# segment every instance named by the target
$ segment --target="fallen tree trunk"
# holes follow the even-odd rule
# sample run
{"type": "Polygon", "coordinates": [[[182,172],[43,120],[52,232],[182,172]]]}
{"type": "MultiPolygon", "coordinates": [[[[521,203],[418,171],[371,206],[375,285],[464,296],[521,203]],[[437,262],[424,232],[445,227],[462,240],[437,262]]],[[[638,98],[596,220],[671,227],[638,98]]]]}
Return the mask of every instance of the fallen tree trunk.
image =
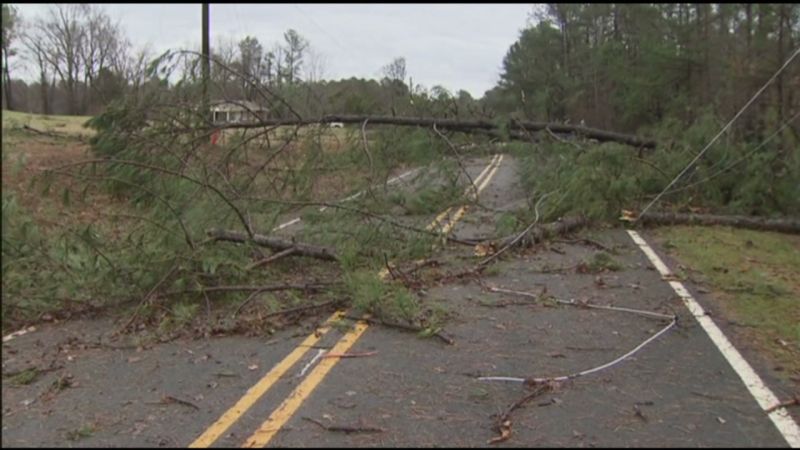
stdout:
{"type": "Polygon", "coordinates": [[[299,290],[306,291],[319,290],[331,286],[331,283],[311,283],[307,284],[282,284],[258,286],[244,285],[203,286],[195,289],[188,289],[180,291],[167,292],[165,295],[174,295],[191,293],[232,292],[250,291],[253,292],[272,292],[286,290],[299,290]]]}
{"type": "Polygon", "coordinates": [[[638,221],[645,225],[721,225],[765,231],[773,231],[787,233],[800,234],[800,219],[793,218],[771,219],[758,217],[738,216],[730,216],[699,214],[673,213],[662,213],[650,212],[641,216],[638,221]]]}
{"type": "Polygon", "coordinates": [[[260,246],[269,248],[277,252],[293,249],[293,254],[331,261],[339,261],[333,249],[326,247],[294,242],[289,240],[268,236],[258,234],[254,234],[252,239],[245,233],[227,230],[215,229],[210,229],[205,232],[210,237],[219,241],[226,241],[243,243],[252,242],[260,246]]]}
{"type": "MultiPolygon", "coordinates": [[[[220,128],[259,128],[282,125],[287,126],[303,126],[336,122],[351,124],[361,124],[367,121],[371,125],[381,125],[433,127],[434,123],[437,128],[468,133],[476,132],[499,136],[498,124],[485,120],[465,120],[433,118],[355,115],[328,115],[317,119],[264,119],[254,123],[226,125],[220,128]]],[[[554,123],[526,121],[513,121],[509,126],[509,138],[521,140],[531,140],[525,133],[545,131],[556,133],[568,133],[582,136],[602,142],[616,142],[636,147],[653,148],[657,145],[655,141],[620,133],[575,125],[554,123]]]]}
{"type": "Polygon", "coordinates": [[[67,133],[52,131],[45,131],[37,129],[28,125],[23,125],[22,128],[27,131],[33,132],[41,135],[56,138],[60,138],[75,139],[80,141],[84,141],[83,137],[79,135],[72,135],[67,133]]]}
{"type": "MultiPolygon", "coordinates": [[[[521,238],[517,244],[526,247],[541,242],[550,237],[563,235],[576,230],[586,225],[589,221],[583,216],[574,216],[572,217],[567,217],[560,221],[533,227],[527,234],[521,238]]],[[[498,243],[498,248],[503,248],[512,243],[520,237],[517,234],[503,239],[498,243]]]]}

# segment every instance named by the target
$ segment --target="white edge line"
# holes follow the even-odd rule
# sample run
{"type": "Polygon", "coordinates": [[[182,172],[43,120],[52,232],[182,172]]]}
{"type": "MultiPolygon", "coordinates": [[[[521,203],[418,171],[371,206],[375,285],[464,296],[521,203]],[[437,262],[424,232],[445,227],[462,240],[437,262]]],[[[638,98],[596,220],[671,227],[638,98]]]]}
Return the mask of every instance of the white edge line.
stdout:
{"type": "MultiPolygon", "coordinates": [[[[761,408],[765,411],[777,404],[779,400],[727,338],[702,307],[693,297],[681,282],[672,280],[668,283],[681,298],[686,306],[746,386],[761,408]]],[[[773,410],[768,416],[789,445],[793,448],[800,448],[800,428],[784,407],[773,410]]],[[[635,230],[626,230],[633,240],[645,254],[663,277],[672,276],[671,271],[643,238],[635,230]]]]}

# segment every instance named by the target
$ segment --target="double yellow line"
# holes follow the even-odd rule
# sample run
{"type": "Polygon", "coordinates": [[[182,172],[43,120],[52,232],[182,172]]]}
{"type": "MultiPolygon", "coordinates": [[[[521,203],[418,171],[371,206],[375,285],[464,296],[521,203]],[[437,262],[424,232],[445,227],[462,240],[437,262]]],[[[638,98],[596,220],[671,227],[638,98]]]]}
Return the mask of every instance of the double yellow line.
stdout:
{"type": "MultiPolygon", "coordinates": [[[[345,315],[344,311],[336,311],[322,326],[309,336],[293,351],[275,366],[260,380],[232,407],[227,411],[188,447],[201,448],[209,447],[221,436],[251,407],[293,366],[299,361],[312,346],[328,332],[332,323],[345,315]]],[[[242,447],[264,447],[294,414],[336,364],[340,358],[327,358],[322,360],[246,441],[242,447]]],[[[475,185],[469,187],[464,195],[477,195],[487,186],[502,162],[503,155],[495,155],[490,163],[475,180],[475,185]]],[[[349,350],[368,328],[366,321],[359,321],[353,329],[344,334],[331,350],[331,354],[341,354],[349,350]]],[[[440,227],[442,233],[447,234],[463,216],[467,209],[466,205],[460,207],[451,217],[452,206],[442,213],[429,225],[428,229],[440,227]]]]}
{"type": "MultiPolygon", "coordinates": [[[[472,199],[476,199],[479,194],[489,183],[498,169],[504,155],[499,154],[494,156],[490,163],[478,176],[474,181],[475,184],[468,187],[465,191],[464,195],[472,199]]],[[[432,223],[428,225],[427,229],[432,230],[438,227],[443,235],[447,235],[455,225],[464,215],[468,209],[468,205],[463,205],[456,210],[455,214],[451,218],[450,213],[454,207],[450,207],[436,217],[432,223]],[[444,223],[445,217],[449,219],[444,223]]]]}
{"type": "Polygon", "coordinates": [[[332,323],[344,316],[344,312],[338,310],[319,328],[309,336],[244,394],[242,398],[199,436],[196,440],[189,445],[190,448],[206,448],[211,445],[221,436],[250,408],[293,366],[328,332],[332,323]]]}

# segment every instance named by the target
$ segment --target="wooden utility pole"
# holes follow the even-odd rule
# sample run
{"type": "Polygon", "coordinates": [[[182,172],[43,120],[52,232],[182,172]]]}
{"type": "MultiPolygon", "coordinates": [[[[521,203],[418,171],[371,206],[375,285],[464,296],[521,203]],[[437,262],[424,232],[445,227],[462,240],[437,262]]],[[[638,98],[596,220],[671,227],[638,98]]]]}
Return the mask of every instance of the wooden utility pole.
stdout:
{"type": "Polygon", "coordinates": [[[203,114],[209,114],[209,107],[208,88],[210,73],[210,68],[209,33],[209,3],[203,3],[202,6],[202,73],[203,106],[203,114]]]}

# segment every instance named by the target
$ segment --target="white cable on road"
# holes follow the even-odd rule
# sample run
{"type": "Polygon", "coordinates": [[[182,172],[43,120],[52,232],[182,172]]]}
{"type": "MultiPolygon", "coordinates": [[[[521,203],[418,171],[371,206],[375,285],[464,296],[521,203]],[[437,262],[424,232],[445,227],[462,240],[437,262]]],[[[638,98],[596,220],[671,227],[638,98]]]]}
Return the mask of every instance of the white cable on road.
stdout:
{"type": "MultiPolygon", "coordinates": [[[[567,375],[555,377],[547,377],[525,378],[501,376],[479,377],[478,380],[483,381],[496,381],[522,383],[531,382],[535,383],[556,382],[565,381],[600,371],[613,366],[625,360],[662,335],[672,328],[677,322],[677,316],[648,311],[629,308],[590,304],[592,303],[578,303],[573,300],[566,301],[566,300],[555,299],[556,303],[579,307],[610,310],[631,313],[659,319],[670,319],[670,323],[659,331],[631,350],[623,355],[605,364],[585,370],[567,375]]],[[[538,298],[538,296],[528,292],[492,287],[487,287],[490,291],[495,292],[515,294],[529,297],[538,298]]]]}
{"type": "Polygon", "coordinates": [[[305,374],[315,362],[316,362],[327,352],[323,349],[319,349],[316,355],[307,363],[296,377],[296,378],[300,378],[304,376],[305,374]]]}
{"type": "Polygon", "coordinates": [[[800,52],[800,47],[792,54],[792,55],[778,70],[756,93],[723,128],[697,155],[653,200],[646,206],[633,222],[638,222],[648,209],[653,205],[682,177],[717,140],[721,135],[725,133],[738,118],[777,77],[800,52]]]}
{"type": "Polygon", "coordinates": [[[513,377],[479,377],[478,380],[483,381],[501,381],[523,383],[527,382],[542,383],[553,381],[557,382],[561,382],[587,375],[613,366],[628,358],[672,328],[677,322],[677,318],[673,316],[671,322],[661,330],[649,338],[627,353],[607,363],[593,368],[567,375],[555,377],[537,377],[528,379],[513,377]]]}

